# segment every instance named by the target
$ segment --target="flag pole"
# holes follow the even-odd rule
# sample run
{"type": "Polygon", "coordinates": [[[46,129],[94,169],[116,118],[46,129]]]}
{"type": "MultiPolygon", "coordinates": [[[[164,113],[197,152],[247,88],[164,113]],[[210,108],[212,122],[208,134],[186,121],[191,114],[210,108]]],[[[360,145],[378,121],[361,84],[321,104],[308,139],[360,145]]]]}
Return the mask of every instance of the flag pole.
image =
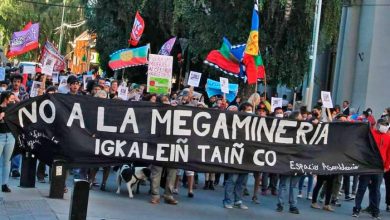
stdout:
{"type": "Polygon", "coordinates": [[[267,99],[267,83],[266,74],[264,74],[264,97],[266,101],[267,99]]]}

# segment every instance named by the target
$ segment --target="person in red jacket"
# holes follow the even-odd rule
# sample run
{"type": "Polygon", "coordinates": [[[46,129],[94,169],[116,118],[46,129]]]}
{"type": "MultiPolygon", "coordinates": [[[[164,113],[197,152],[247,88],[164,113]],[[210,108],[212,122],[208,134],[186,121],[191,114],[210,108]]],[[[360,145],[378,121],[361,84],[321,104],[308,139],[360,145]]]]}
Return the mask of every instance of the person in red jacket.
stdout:
{"type": "MultiPolygon", "coordinates": [[[[380,219],[379,214],[379,207],[381,195],[380,194],[380,187],[383,177],[383,173],[377,174],[361,175],[359,178],[359,182],[357,194],[355,200],[355,205],[352,216],[354,217],[358,217],[361,210],[361,205],[365,192],[368,186],[369,192],[370,204],[366,211],[370,213],[374,219],[380,219]]],[[[384,171],[387,172],[390,170],[390,137],[388,133],[389,127],[389,122],[383,119],[379,119],[377,122],[376,129],[372,129],[371,132],[382,157],[384,165],[384,171]]]]}

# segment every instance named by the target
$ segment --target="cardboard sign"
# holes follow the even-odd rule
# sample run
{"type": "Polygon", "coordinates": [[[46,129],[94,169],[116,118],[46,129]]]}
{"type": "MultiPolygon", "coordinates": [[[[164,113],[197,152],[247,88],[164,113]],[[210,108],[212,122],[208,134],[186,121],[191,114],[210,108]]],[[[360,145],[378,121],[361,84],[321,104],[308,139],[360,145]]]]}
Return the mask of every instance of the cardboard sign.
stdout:
{"type": "Polygon", "coordinates": [[[220,78],[221,91],[226,94],[230,93],[229,92],[229,82],[227,78],[221,77],[220,78]]]}
{"type": "Polygon", "coordinates": [[[331,93],[327,91],[321,91],[321,96],[323,107],[328,108],[333,108],[332,98],[331,97],[331,93]]]}
{"type": "Polygon", "coordinates": [[[60,85],[65,86],[67,85],[67,82],[68,76],[59,76],[59,81],[60,85]]]}
{"type": "Polygon", "coordinates": [[[53,72],[52,77],[52,81],[54,84],[58,84],[59,82],[59,72],[53,72]]]}
{"type": "Polygon", "coordinates": [[[47,75],[51,76],[53,72],[54,66],[56,61],[52,57],[48,56],[45,60],[42,67],[42,74],[43,72],[46,76],[47,75]]]}
{"type": "Polygon", "coordinates": [[[1,67],[0,68],[0,81],[4,81],[5,79],[5,68],[1,67]]]}
{"type": "Polygon", "coordinates": [[[199,87],[200,80],[201,80],[202,73],[197,72],[193,71],[191,71],[188,79],[188,83],[186,83],[190,86],[199,87]]]}
{"type": "Polygon", "coordinates": [[[38,96],[39,92],[39,89],[43,88],[42,87],[42,82],[37,81],[33,81],[33,82],[30,92],[30,97],[34,97],[38,96]]]}
{"type": "Polygon", "coordinates": [[[118,97],[123,100],[126,100],[127,102],[128,98],[128,87],[122,85],[118,87],[118,97]]]}
{"type": "Polygon", "coordinates": [[[280,107],[280,108],[282,107],[283,99],[281,98],[272,97],[271,100],[271,112],[274,112],[275,108],[280,107]]]}
{"type": "Polygon", "coordinates": [[[28,74],[35,75],[36,73],[36,67],[31,65],[24,65],[23,68],[23,74],[28,74]]]}
{"type": "Polygon", "coordinates": [[[171,90],[172,73],[173,63],[173,57],[169,56],[150,54],[149,57],[148,73],[147,84],[147,92],[151,93],[162,94],[169,94],[171,90]]]}
{"type": "Polygon", "coordinates": [[[87,88],[87,83],[91,80],[93,80],[93,76],[91,75],[83,75],[83,89],[86,90],[87,88]]]}

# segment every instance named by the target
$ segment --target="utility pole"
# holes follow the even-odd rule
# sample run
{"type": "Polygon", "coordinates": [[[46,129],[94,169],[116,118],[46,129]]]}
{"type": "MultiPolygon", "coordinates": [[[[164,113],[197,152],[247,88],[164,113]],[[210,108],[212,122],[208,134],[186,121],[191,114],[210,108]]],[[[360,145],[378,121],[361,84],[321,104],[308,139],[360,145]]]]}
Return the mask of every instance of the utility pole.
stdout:
{"type": "Polygon", "coordinates": [[[310,110],[312,109],[313,94],[314,86],[314,79],[316,63],[318,45],[319,29],[320,25],[321,13],[322,4],[322,0],[316,0],[316,5],[314,22],[313,27],[313,33],[311,49],[312,54],[310,56],[311,61],[311,65],[309,79],[309,84],[307,89],[306,87],[306,101],[307,109],[310,110]]]}
{"type": "Polygon", "coordinates": [[[66,0],[63,0],[62,14],[61,23],[60,32],[59,47],[58,49],[60,54],[61,54],[62,45],[64,28],[63,26],[65,13],[65,8],[66,0]]]}

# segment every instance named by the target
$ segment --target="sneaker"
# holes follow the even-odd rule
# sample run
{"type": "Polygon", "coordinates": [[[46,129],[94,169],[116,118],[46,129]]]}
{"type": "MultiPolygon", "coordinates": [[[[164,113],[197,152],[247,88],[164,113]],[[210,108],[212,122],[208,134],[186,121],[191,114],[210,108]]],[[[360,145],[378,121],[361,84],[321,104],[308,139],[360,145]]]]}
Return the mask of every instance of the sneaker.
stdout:
{"type": "Polygon", "coordinates": [[[18,170],[13,170],[11,173],[11,177],[16,178],[21,176],[18,170]]]}
{"type": "Polygon", "coordinates": [[[260,195],[267,196],[268,192],[267,194],[267,190],[265,190],[260,193],[262,194],[260,195]]]}
{"type": "Polygon", "coordinates": [[[335,210],[329,205],[325,205],[324,207],[323,205],[323,210],[332,212],[335,210]]]}
{"type": "Polygon", "coordinates": [[[335,206],[336,207],[341,207],[341,203],[338,202],[338,200],[333,200],[332,202],[331,200],[331,205],[335,206]]]}
{"type": "Polygon", "coordinates": [[[260,204],[259,200],[258,200],[257,196],[253,196],[252,199],[252,203],[256,204],[260,204]]]}
{"type": "Polygon", "coordinates": [[[234,208],[242,209],[246,210],[249,209],[248,206],[245,205],[241,203],[237,203],[239,204],[234,204],[234,208]]]}
{"type": "Polygon", "coordinates": [[[2,185],[2,192],[9,193],[11,192],[11,189],[7,186],[9,185],[6,184],[2,185]]]}
{"type": "Polygon", "coordinates": [[[277,191],[276,190],[272,190],[271,193],[273,196],[277,196],[277,191]]]}
{"type": "Polygon", "coordinates": [[[311,206],[311,208],[316,209],[320,209],[320,206],[316,203],[312,203],[311,206]]]}
{"type": "Polygon", "coordinates": [[[353,217],[354,217],[358,218],[360,213],[356,211],[357,212],[353,211],[352,216],[353,217]]]}
{"type": "Polygon", "coordinates": [[[277,211],[278,212],[282,212],[283,210],[283,206],[281,204],[277,204],[276,212],[277,211]]]}
{"type": "Polygon", "coordinates": [[[224,203],[224,208],[228,209],[232,209],[233,207],[233,205],[231,204],[226,203],[225,205],[224,203]]]}
{"type": "Polygon", "coordinates": [[[372,212],[372,210],[370,206],[367,207],[361,210],[363,213],[367,213],[371,214],[372,212]]]}
{"type": "Polygon", "coordinates": [[[106,185],[103,183],[102,182],[100,189],[102,191],[106,191],[106,185]]]}
{"type": "Polygon", "coordinates": [[[45,179],[43,178],[38,178],[38,182],[41,183],[45,183],[45,179]]]}
{"type": "Polygon", "coordinates": [[[379,220],[381,219],[378,213],[375,213],[374,215],[374,213],[370,216],[374,219],[379,220]]]}
{"type": "Polygon", "coordinates": [[[244,197],[245,196],[249,196],[250,194],[247,188],[245,188],[243,192],[244,197]]]}
{"type": "Polygon", "coordinates": [[[193,198],[194,196],[195,195],[191,192],[189,192],[188,195],[189,198],[193,198]]]}
{"type": "Polygon", "coordinates": [[[297,209],[299,208],[294,207],[290,207],[289,212],[293,214],[300,214],[299,210],[297,209]]]}
{"type": "Polygon", "coordinates": [[[178,194],[178,189],[176,188],[175,187],[172,191],[173,194],[178,194]]]}
{"type": "Polygon", "coordinates": [[[346,196],[345,199],[345,201],[351,201],[355,199],[355,198],[350,196],[346,196]]]}
{"type": "Polygon", "coordinates": [[[303,198],[303,194],[301,193],[300,193],[296,196],[299,198],[303,198]]]}
{"type": "Polygon", "coordinates": [[[310,193],[307,197],[307,200],[312,200],[312,195],[310,193]]]}

